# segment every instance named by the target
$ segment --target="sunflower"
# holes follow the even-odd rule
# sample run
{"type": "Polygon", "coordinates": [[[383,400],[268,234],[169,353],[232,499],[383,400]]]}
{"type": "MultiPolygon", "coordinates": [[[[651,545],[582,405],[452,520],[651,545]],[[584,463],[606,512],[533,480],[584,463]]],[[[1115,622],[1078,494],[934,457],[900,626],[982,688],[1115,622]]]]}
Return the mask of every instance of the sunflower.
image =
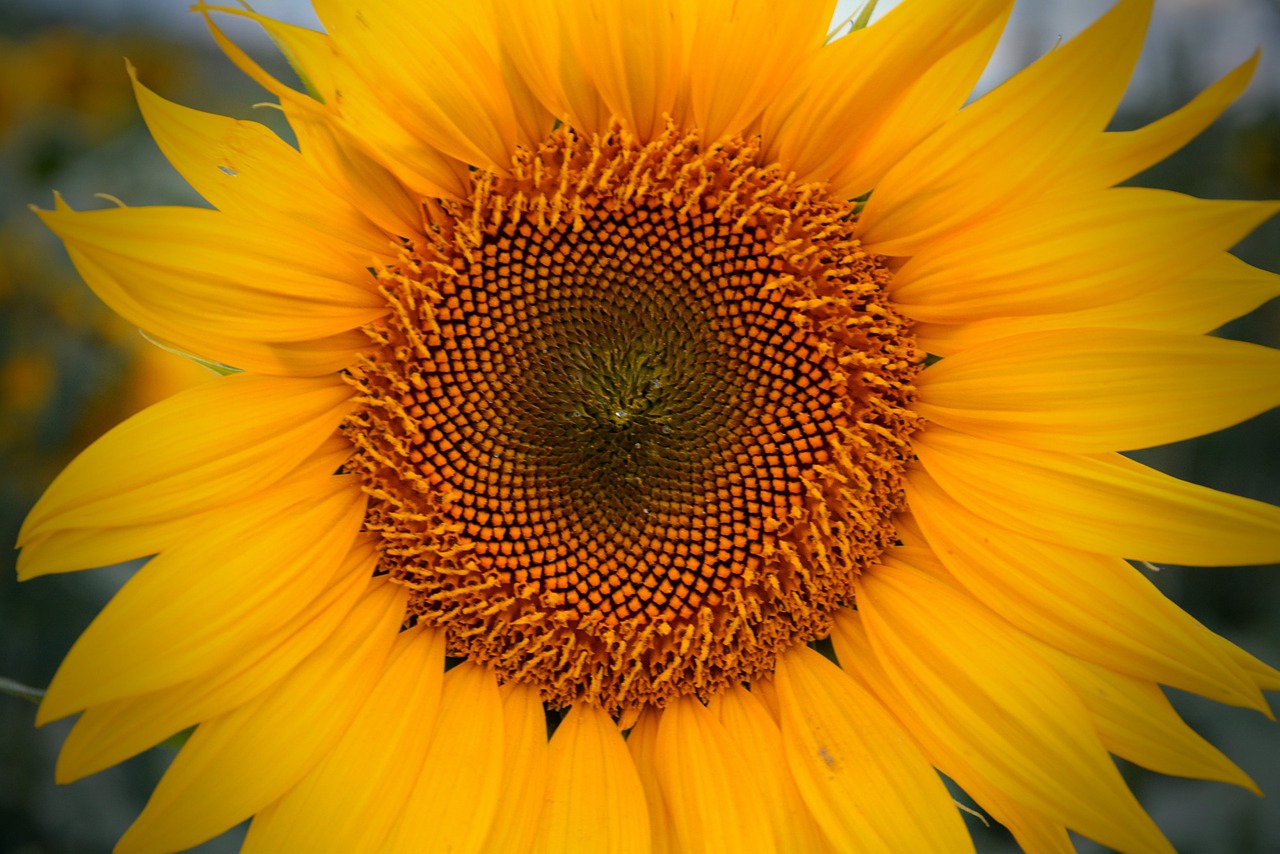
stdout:
{"type": "Polygon", "coordinates": [[[161,150],[213,207],[40,211],[96,294],[155,339],[231,371],[128,419],[70,464],[32,511],[21,534],[23,578],[150,556],[72,647],[40,706],[40,723],[82,712],[60,754],[58,779],[74,781],[194,727],[118,851],[169,851],[193,846],[252,816],[246,851],[908,852],[973,850],[944,774],[1031,852],[1071,851],[1068,829],[1127,853],[1172,850],[1120,777],[1111,754],[1163,773],[1255,786],[1178,717],[1160,684],[1262,711],[1280,675],[1173,606],[1129,560],[1215,565],[1280,561],[1280,509],[1164,476],[1118,453],[1216,431],[1280,403],[1280,354],[1203,334],[1280,292],[1280,277],[1249,267],[1226,252],[1280,206],[1115,186],[1190,141],[1244,90],[1256,57],[1166,118],[1129,133],[1105,131],[1136,61],[1152,2],[1123,0],[1084,32],[966,107],[1012,8],[1012,0],[907,0],[874,23],[828,38],[831,2],[555,2],[424,4],[314,0],[324,33],[236,9],[201,7],[225,53],[278,98],[298,148],[261,126],[175,106],[134,80],[140,108],[161,150]],[[256,20],[284,50],[305,89],[281,84],[223,34],[221,15],[256,20]]]}

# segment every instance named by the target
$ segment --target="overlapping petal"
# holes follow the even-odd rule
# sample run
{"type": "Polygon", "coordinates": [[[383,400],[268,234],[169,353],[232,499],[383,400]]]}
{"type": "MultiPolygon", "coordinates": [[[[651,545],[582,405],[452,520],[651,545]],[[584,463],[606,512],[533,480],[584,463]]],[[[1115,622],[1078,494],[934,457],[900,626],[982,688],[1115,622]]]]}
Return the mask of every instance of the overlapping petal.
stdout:
{"type": "Polygon", "coordinates": [[[645,142],[656,137],[665,129],[665,117],[674,114],[684,68],[687,34],[683,31],[687,23],[678,3],[673,0],[625,0],[619,3],[602,4],[591,0],[561,0],[556,4],[564,35],[564,47],[570,50],[583,75],[592,82],[609,114],[645,142]]]}
{"type": "Polygon", "coordinates": [[[574,55],[574,50],[559,0],[529,0],[503,9],[508,25],[500,28],[498,34],[506,61],[520,77],[533,97],[552,115],[585,133],[600,133],[608,130],[610,115],[596,82],[574,55]]]}
{"type": "Polygon", "coordinates": [[[403,617],[406,595],[401,586],[377,582],[342,623],[340,628],[272,690],[229,713],[202,723],[183,747],[154,791],[145,809],[116,846],[123,853],[189,848],[231,827],[271,804],[291,788],[333,748],[379,679],[403,617]]]}
{"type": "Polygon", "coordinates": [[[842,155],[845,160],[833,178],[832,193],[845,198],[857,198],[870,191],[897,161],[959,110],[969,97],[1000,40],[1012,9],[1010,4],[984,28],[919,74],[874,129],[858,129],[859,145],[849,147],[842,155]]]}
{"type": "Polygon", "coordinates": [[[835,615],[831,640],[844,670],[879,699],[910,734],[933,765],[957,783],[986,811],[1012,834],[1023,851],[1029,854],[1075,854],[1075,849],[1062,822],[1052,818],[1016,800],[989,779],[965,757],[960,746],[951,744],[944,735],[933,730],[916,715],[885,673],[871,646],[859,611],[846,608],[835,615]]]}
{"type": "MultiPolygon", "coordinates": [[[[250,506],[261,498],[264,490],[249,492],[238,499],[204,510],[194,510],[188,515],[172,515],[158,520],[108,526],[56,527],[25,540],[18,561],[18,578],[23,579],[46,574],[68,572],[116,564],[156,554],[183,541],[191,529],[205,529],[251,516],[250,506]]],[[[300,502],[322,493],[329,477],[341,468],[351,455],[350,444],[343,439],[335,437],[325,441],[309,456],[280,480],[267,486],[267,490],[290,493],[300,502]]]]}
{"type": "Polygon", "coordinates": [[[936,772],[879,702],[837,667],[803,645],[789,652],[775,671],[784,748],[791,773],[809,810],[835,850],[876,852],[927,851],[972,851],[972,844],[959,815],[936,772]]]}
{"type": "Polygon", "coordinates": [[[1137,59],[1153,0],[1121,0],[1111,11],[1079,35],[955,115],[920,144],[904,155],[876,186],[857,225],[868,250],[887,255],[912,255],[936,239],[962,228],[977,217],[997,209],[1019,207],[1024,199],[1037,199],[1070,176],[1087,145],[1109,123],[1137,59]]]}
{"type": "Polygon", "coordinates": [[[90,706],[76,721],[59,755],[56,776],[59,782],[70,782],[120,762],[177,733],[236,708],[275,686],[337,629],[366,590],[377,558],[367,543],[353,549],[327,588],[255,645],[257,649],[216,670],[164,689],[90,706]]]}
{"type": "Polygon", "coordinates": [[[599,709],[578,703],[571,708],[551,738],[546,801],[534,850],[540,854],[571,854],[582,851],[611,851],[620,854],[644,854],[650,847],[650,820],[644,788],[621,734],[609,716],[599,709]]]}
{"type": "Polygon", "coordinates": [[[488,1],[464,5],[415,3],[402,0],[370,4],[341,0],[314,0],[315,9],[338,53],[380,102],[380,108],[425,145],[465,163],[505,173],[515,149],[517,123],[498,60],[498,11],[488,1]]]}
{"type": "Polygon", "coordinates": [[[499,819],[494,822],[484,843],[484,851],[530,851],[537,836],[542,809],[547,796],[548,752],[546,715],[538,690],[529,685],[509,681],[500,687],[503,706],[503,780],[496,812],[499,819]]]}
{"type": "Polygon", "coordinates": [[[906,484],[908,499],[933,551],[958,583],[1028,634],[1067,653],[1140,679],[1166,684],[1233,704],[1265,709],[1265,702],[1246,673],[1219,645],[1216,636],[1169,600],[1150,582],[1119,557],[1083,551],[1069,544],[1050,544],[983,520],[942,491],[924,472],[913,472],[906,484]]]}
{"type": "Polygon", "coordinates": [[[1280,275],[1251,266],[1232,255],[1223,253],[1205,266],[1152,288],[1118,289],[1110,299],[1094,307],[1050,313],[985,319],[961,323],[921,323],[916,326],[916,335],[921,346],[931,353],[947,356],[966,348],[1020,334],[1044,330],[1090,328],[1149,330],[1195,334],[1206,333],[1280,295],[1280,275]]]}
{"type": "Polygon", "coordinates": [[[419,626],[397,635],[376,685],[332,750],[281,799],[254,817],[242,850],[246,852],[278,852],[293,849],[333,852],[375,850],[398,817],[417,778],[433,734],[444,673],[444,636],[440,630],[419,626]]]}
{"type": "Polygon", "coordinates": [[[1140,294],[1185,277],[1210,264],[1280,209],[1276,203],[1203,200],[1165,191],[1136,188],[1119,188],[1072,195],[1067,199],[1050,198],[974,219],[965,228],[933,238],[898,270],[889,289],[901,310],[915,320],[937,323],[969,323],[990,318],[1051,314],[1066,306],[1076,310],[1109,304],[1120,294],[1140,294]]]}
{"type": "Polygon", "coordinates": [[[1228,427],[1280,405],[1280,351],[1257,345],[1215,338],[1148,331],[1085,328],[1026,333],[975,346],[943,359],[920,374],[918,412],[937,424],[987,438],[1058,451],[1089,453],[1142,448],[1178,441],[1228,427]]]}
{"type": "Polygon", "coordinates": [[[1208,127],[1232,103],[1241,95],[1257,68],[1260,54],[1255,55],[1226,75],[1186,105],[1163,118],[1136,130],[1106,133],[1095,138],[1077,167],[1076,180],[1088,180],[1095,186],[1111,186],[1135,175],[1179,150],[1208,127]]]}
{"type": "Polygon", "coordinates": [[[1119,674],[1108,668],[1081,661],[1049,647],[1040,647],[1036,650],[1071,684],[1093,715],[1101,739],[1110,752],[1137,764],[1163,774],[1221,781],[1238,785],[1260,796],[1261,792],[1247,775],[1185,723],[1157,685],[1119,674]]]}
{"type": "Polygon", "coordinates": [[[375,850],[408,854],[421,850],[424,839],[446,851],[480,852],[496,813],[505,763],[503,703],[494,676],[487,668],[465,661],[446,672],[438,712],[427,752],[411,781],[413,785],[385,842],[375,850]],[[466,821],[455,820],[461,814],[468,816],[466,821]],[[458,773],[465,767],[470,773],[458,773]]]}
{"type": "Polygon", "coordinates": [[[56,210],[38,212],[46,225],[63,239],[74,265],[95,293],[125,319],[184,349],[217,362],[270,374],[316,375],[334,372],[350,365],[366,340],[357,328],[387,312],[367,268],[372,260],[356,263],[349,254],[320,244],[278,240],[251,221],[216,211],[192,208],[124,208],[74,213],[60,199],[56,210]]]}
{"type": "Polygon", "coordinates": [[[409,239],[421,231],[423,219],[421,205],[397,178],[357,145],[343,128],[326,119],[321,113],[286,101],[281,106],[298,140],[303,158],[313,164],[312,169],[323,176],[322,180],[385,233],[409,239]]]}
{"type": "Polygon", "coordinates": [[[870,188],[888,159],[881,142],[866,161],[858,157],[862,139],[874,139],[882,123],[905,121],[894,114],[903,107],[913,110],[912,133],[895,139],[901,155],[922,135],[960,106],[976,78],[978,62],[970,61],[993,47],[989,38],[975,38],[1009,11],[1009,0],[911,0],[898,6],[874,24],[843,37],[824,47],[766,110],[761,123],[767,158],[775,159],[808,180],[831,180],[838,195],[858,195],[870,188]],[[969,51],[949,72],[958,76],[936,85],[931,93],[912,88],[927,70],[954,51],[969,51]]]}
{"type": "Polygon", "coordinates": [[[893,686],[921,722],[938,734],[1000,791],[1065,825],[1110,847],[1133,852],[1172,852],[1170,846],[1130,793],[1095,732],[1088,710],[1063,678],[1006,628],[955,590],[899,562],[860,577],[857,589],[858,602],[872,649],[893,686]]]}
{"type": "Polygon", "coordinates": [[[72,647],[51,683],[40,708],[39,720],[46,723],[91,705],[173,685],[227,664],[249,651],[323,591],[352,546],[365,512],[365,497],[347,477],[332,477],[326,489],[299,501],[295,495],[270,493],[248,507],[246,517],[205,532],[191,532],[185,541],[147,562],[104,608],[72,647]]]}
{"type": "Polygon", "coordinates": [[[781,5],[770,0],[708,0],[694,4],[688,25],[689,44],[686,74],[690,118],[711,139],[743,133],[775,99],[795,74],[806,66],[822,45],[835,5],[828,0],[805,0],[781,5]]]}
{"type": "Polygon", "coordinates": [[[671,854],[676,850],[672,821],[659,780],[657,769],[657,740],[661,711],[652,707],[647,707],[641,711],[627,736],[626,745],[642,787],[646,802],[646,810],[650,831],[650,850],[655,854],[671,854]]]}
{"type": "Polygon", "coordinates": [[[348,247],[357,263],[364,264],[371,255],[389,255],[392,245],[389,236],[345,199],[335,193],[302,154],[263,125],[194,110],[165,100],[140,83],[134,70],[130,67],[136,98],[153,139],[185,180],[219,211],[262,222],[279,242],[305,245],[320,242],[348,247]]]}
{"type": "Polygon", "coordinates": [[[830,847],[808,811],[787,765],[780,729],[760,699],[742,686],[733,686],[709,702],[708,707],[717,714],[722,724],[745,759],[744,776],[758,787],[763,796],[779,851],[827,852],[830,847]]]}
{"type": "Polygon", "coordinates": [[[239,68],[274,94],[293,112],[293,123],[314,119],[330,124],[349,145],[361,149],[412,191],[430,197],[462,198],[466,193],[466,165],[412,134],[389,110],[376,89],[347,64],[333,40],[325,34],[279,22],[242,9],[198,4],[195,8],[203,11],[218,45],[239,68]],[[219,27],[210,12],[246,17],[259,23],[282,48],[311,92],[303,94],[281,83],[238,46],[219,27]]]}
{"type": "Polygon", "coordinates": [[[1116,454],[1067,454],[992,441],[934,426],[915,436],[912,442],[922,466],[948,494],[983,518],[1033,538],[1131,559],[1208,566],[1256,564],[1280,561],[1280,508],[1181,481],[1116,454]]]}
{"type": "Polygon", "coordinates": [[[763,794],[741,766],[749,759],[738,743],[733,742],[714,714],[695,698],[685,697],[674,701],[663,710],[657,736],[657,771],[665,802],[670,811],[678,850],[730,853],[751,850],[766,854],[777,850],[763,794]]]}
{"type": "Polygon", "coordinates": [[[73,461],[53,483],[26,519],[19,542],[54,530],[137,525],[187,516],[222,505],[228,496],[251,494],[281,479],[326,440],[350,410],[351,390],[337,378],[295,379],[234,375],[192,388],[146,410],[111,430],[73,461]]]}

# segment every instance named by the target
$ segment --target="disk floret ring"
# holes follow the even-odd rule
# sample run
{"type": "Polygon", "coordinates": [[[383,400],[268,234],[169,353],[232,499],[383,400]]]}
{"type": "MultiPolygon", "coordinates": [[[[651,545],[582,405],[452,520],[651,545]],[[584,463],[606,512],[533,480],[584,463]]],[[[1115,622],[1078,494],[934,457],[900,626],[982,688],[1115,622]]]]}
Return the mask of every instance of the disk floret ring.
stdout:
{"type": "Polygon", "coordinates": [[[408,620],[445,628],[450,654],[490,664],[502,679],[533,683],[552,707],[586,701],[616,714],[690,694],[706,701],[727,686],[770,675],[780,653],[830,633],[832,611],[852,602],[853,579],[890,547],[914,416],[908,409],[921,359],[906,321],[890,310],[882,293],[890,272],[853,237],[854,206],[763,162],[756,142],[736,138],[705,145],[697,133],[671,129],[645,145],[617,126],[596,136],[558,129],[535,150],[517,153],[509,176],[477,171],[470,199],[440,203],[441,216],[378,277],[392,311],[366,328],[371,346],[349,373],[359,404],[342,431],[357,449],[347,469],[359,473],[370,499],[364,527],[377,536],[384,571],[411,591],[408,620]]]}

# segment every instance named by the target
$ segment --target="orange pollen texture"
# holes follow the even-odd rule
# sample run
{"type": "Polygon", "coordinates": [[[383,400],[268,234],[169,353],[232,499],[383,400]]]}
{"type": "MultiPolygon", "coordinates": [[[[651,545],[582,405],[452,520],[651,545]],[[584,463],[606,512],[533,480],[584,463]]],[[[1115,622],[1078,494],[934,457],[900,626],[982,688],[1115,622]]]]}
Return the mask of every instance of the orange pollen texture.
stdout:
{"type": "Polygon", "coordinates": [[[366,329],[373,344],[348,377],[359,393],[360,410],[343,426],[370,499],[365,528],[378,537],[385,571],[412,590],[409,619],[445,627],[451,654],[489,664],[505,679],[534,683],[553,707],[584,701],[618,714],[690,693],[705,700],[726,686],[768,675],[785,649],[828,634],[832,609],[852,602],[852,579],[891,545],[909,436],[918,423],[908,408],[921,358],[906,322],[889,309],[882,289],[891,274],[852,237],[853,207],[760,161],[758,145],[738,138],[704,147],[696,134],[673,131],[645,145],[618,129],[590,138],[559,129],[536,150],[517,154],[509,178],[477,171],[466,203],[430,202],[433,226],[378,278],[392,311],[366,329]]]}

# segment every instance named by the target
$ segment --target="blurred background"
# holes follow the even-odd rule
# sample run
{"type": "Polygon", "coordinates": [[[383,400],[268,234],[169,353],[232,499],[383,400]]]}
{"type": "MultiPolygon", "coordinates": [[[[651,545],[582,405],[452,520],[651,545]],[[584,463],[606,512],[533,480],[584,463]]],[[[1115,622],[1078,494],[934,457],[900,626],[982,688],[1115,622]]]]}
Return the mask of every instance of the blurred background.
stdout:
{"type": "MultiPolygon", "coordinates": [[[[211,376],[203,369],[148,344],[135,330],[111,315],[79,281],[61,248],[27,207],[50,207],[56,189],[76,208],[104,205],[93,194],[106,193],[131,205],[203,204],[163,159],[148,136],[134,105],[122,57],[129,56],[150,88],[182,104],[270,124],[287,136],[274,111],[252,107],[269,96],[230,66],[184,0],[5,0],[0,5],[0,542],[12,543],[24,514],[65,463],[106,429],[148,404],[211,376]]],[[[1217,198],[1280,198],[1280,0],[1158,0],[1147,49],[1114,127],[1138,127],[1178,107],[1261,46],[1264,62],[1248,94],[1199,140],[1133,182],[1217,198]]],[[[138,811],[173,754],[160,747],[124,765],[68,786],[55,786],[52,772],[67,722],[35,730],[33,703],[0,693],[0,854],[94,854],[108,851],[138,811]]],[[[1222,784],[1163,778],[1120,763],[1140,799],[1183,854],[1258,854],[1280,850],[1280,728],[1255,712],[1224,707],[1171,690],[1172,699],[1190,723],[1245,769],[1270,796],[1266,801],[1222,784]]],[[[16,584],[11,550],[0,547],[0,676],[39,688],[47,684],[65,651],[131,571],[122,566],[16,584]]],[[[1273,664],[1280,664],[1280,574],[1264,568],[1191,570],[1169,567],[1152,576],[1157,585],[1205,624],[1273,664]]],[[[1133,455],[1181,478],[1280,504],[1280,416],[1274,413],[1218,434],[1133,455]]],[[[1088,24],[1112,4],[1107,0],[1026,0],[1018,5],[1009,32],[980,88],[989,88],[1088,24]]],[[[1273,303],[1220,331],[1225,336],[1280,346],[1280,307],[1273,303]]],[[[1236,253],[1257,266],[1280,270],[1280,217],[1240,244],[1236,253]]],[[[257,11],[304,25],[318,26],[305,1],[260,0],[257,11]]],[[[259,32],[227,27],[283,79],[291,79],[259,32]]],[[[1011,851],[1006,834],[968,818],[983,853],[1011,851]]],[[[207,854],[236,850],[241,829],[199,848],[207,854]]],[[[841,2],[838,21],[860,4],[841,2]]],[[[1081,851],[1101,850],[1083,841],[1081,851]]]]}

